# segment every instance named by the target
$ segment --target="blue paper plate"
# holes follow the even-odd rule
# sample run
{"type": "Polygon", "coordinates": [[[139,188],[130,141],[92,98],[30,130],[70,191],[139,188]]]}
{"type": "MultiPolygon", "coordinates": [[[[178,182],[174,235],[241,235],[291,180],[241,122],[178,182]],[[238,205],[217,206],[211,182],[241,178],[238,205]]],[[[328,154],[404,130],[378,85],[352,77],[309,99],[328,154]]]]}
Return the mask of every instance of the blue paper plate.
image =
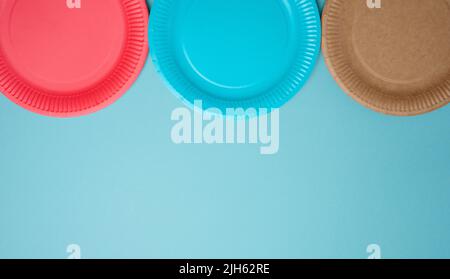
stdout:
{"type": "Polygon", "coordinates": [[[227,108],[264,108],[271,109],[280,107],[296,94],[306,82],[314,66],[320,50],[321,30],[320,16],[315,0],[155,0],[151,11],[149,32],[150,48],[153,61],[158,71],[173,90],[181,99],[191,105],[198,100],[202,101],[202,109],[216,108],[225,114],[227,108]]]}

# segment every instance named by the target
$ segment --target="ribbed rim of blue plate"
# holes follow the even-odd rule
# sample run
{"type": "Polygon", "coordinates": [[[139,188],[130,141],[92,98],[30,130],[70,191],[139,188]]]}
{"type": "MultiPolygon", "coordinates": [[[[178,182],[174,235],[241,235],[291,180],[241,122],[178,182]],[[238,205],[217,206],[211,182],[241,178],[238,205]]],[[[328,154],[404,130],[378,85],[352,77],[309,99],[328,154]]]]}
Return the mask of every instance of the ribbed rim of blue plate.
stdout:
{"type": "Polygon", "coordinates": [[[258,109],[262,108],[271,109],[279,108],[289,101],[299,92],[310,77],[320,53],[321,39],[321,21],[317,4],[315,0],[293,0],[302,15],[303,29],[307,35],[300,42],[305,50],[298,53],[291,69],[282,82],[272,89],[254,97],[248,99],[230,100],[217,98],[198,88],[187,79],[177,65],[177,63],[171,52],[169,31],[170,13],[172,6],[177,0],[155,0],[151,10],[149,33],[150,54],[154,65],[157,71],[174,94],[184,103],[189,107],[194,108],[194,102],[198,100],[202,100],[202,109],[217,108],[225,115],[228,108],[241,108],[245,110],[252,108],[258,109]]]}

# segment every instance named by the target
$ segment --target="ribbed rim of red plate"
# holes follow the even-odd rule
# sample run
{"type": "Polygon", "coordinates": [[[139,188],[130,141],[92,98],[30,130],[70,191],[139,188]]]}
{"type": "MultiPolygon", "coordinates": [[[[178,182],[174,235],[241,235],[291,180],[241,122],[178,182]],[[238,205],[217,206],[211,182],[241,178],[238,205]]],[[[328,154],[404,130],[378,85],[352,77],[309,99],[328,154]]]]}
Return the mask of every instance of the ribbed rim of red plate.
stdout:
{"type": "Polygon", "coordinates": [[[7,61],[2,54],[0,44],[0,91],[9,99],[18,105],[32,112],[46,116],[64,118],[84,116],[98,111],[109,106],[123,96],[136,80],[144,66],[148,55],[148,9],[145,0],[121,0],[122,2],[127,25],[126,30],[127,38],[118,63],[117,63],[109,76],[96,83],[92,88],[75,94],[65,95],[52,94],[39,89],[24,80],[12,70],[7,61]]]}

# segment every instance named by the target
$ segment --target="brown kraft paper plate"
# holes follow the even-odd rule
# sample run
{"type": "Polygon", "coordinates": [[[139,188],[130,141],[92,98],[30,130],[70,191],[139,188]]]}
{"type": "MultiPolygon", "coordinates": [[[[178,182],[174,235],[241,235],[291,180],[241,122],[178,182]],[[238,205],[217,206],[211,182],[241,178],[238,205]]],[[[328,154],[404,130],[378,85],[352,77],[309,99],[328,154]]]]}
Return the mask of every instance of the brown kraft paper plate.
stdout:
{"type": "Polygon", "coordinates": [[[342,88],[361,104],[376,111],[393,115],[406,116],[422,114],[432,111],[448,104],[450,100],[450,0],[381,0],[377,6],[376,0],[328,0],[323,15],[323,47],[325,59],[332,74],[342,88]]]}

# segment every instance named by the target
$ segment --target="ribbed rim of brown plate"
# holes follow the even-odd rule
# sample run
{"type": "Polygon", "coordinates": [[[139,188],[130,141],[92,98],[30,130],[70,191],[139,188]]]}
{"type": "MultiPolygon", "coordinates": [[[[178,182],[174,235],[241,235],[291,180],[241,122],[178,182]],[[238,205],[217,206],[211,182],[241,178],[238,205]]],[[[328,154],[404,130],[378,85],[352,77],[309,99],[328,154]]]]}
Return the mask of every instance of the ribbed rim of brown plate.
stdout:
{"type": "Polygon", "coordinates": [[[343,53],[342,48],[339,43],[343,38],[339,36],[338,27],[341,16],[337,8],[344,1],[354,1],[352,0],[327,0],[323,13],[322,20],[323,36],[322,43],[322,47],[326,63],[333,77],[342,89],[355,100],[364,106],[368,108],[384,114],[399,116],[413,116],[427,113],[438,109],[446,105],[450,102],[450,72],[447,78],[443,80],[442,84],[412,96],[401,97],[391,95],[370,86],[360,79],[356,73],[342,55],[343,53]]]}

